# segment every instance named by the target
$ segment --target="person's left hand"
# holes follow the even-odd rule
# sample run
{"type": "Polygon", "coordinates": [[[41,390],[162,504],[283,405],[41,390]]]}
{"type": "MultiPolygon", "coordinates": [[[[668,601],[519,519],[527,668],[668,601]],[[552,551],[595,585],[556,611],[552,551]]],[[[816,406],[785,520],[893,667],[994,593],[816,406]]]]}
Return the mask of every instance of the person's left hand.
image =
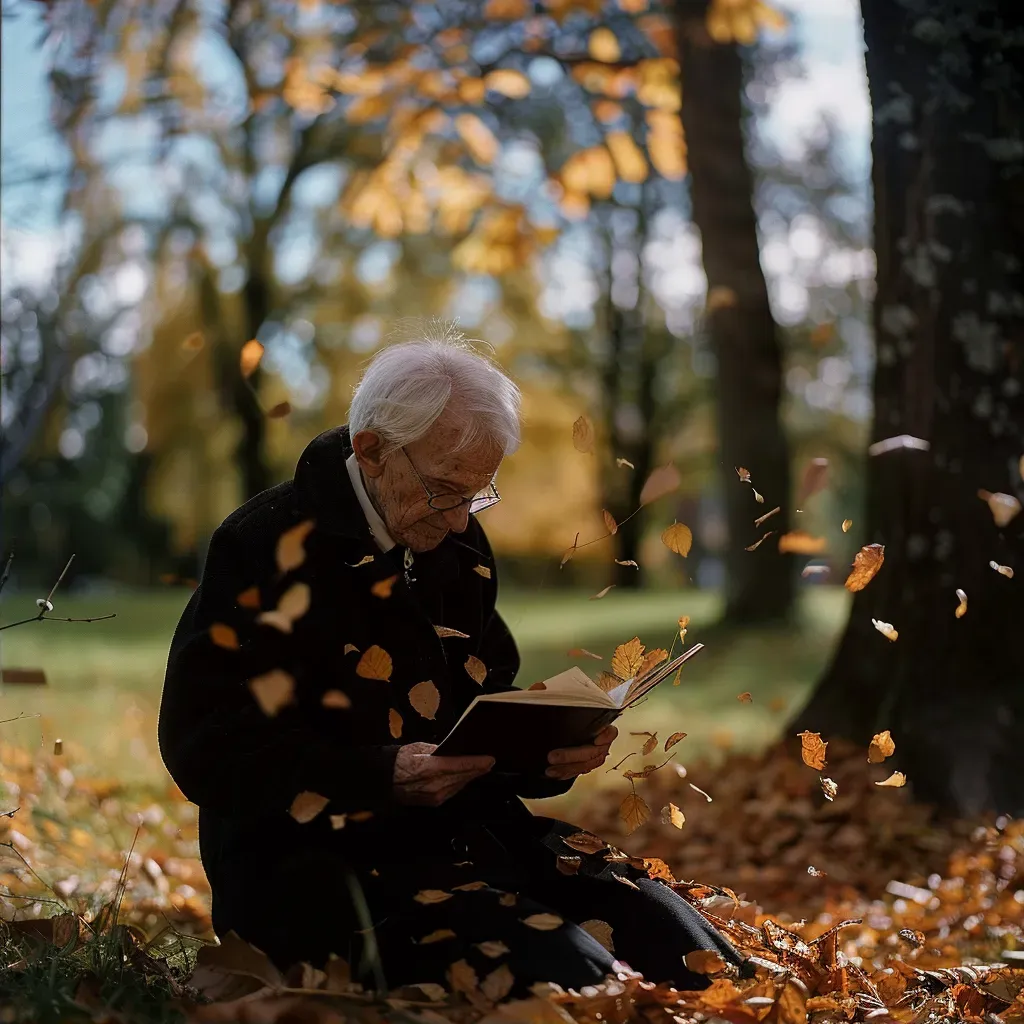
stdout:
{"type": "Polygon", "coordinates": [[[547,777],[565,780],[587,773],[601,766],[607,758],[610,746],[617,735],[617,729],[609,724],[598,734],[591,745],[557,749],[550,752],[548,757],[549,767],[545,773],[547,777]]]}

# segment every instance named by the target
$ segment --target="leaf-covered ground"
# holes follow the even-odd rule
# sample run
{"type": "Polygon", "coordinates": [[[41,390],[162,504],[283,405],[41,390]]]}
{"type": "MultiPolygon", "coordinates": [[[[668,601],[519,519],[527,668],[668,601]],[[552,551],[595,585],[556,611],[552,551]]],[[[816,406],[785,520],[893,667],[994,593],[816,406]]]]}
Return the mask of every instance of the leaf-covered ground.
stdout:
{"type": "MultiPolygon", "coordinates": [[[[936,823],[901,790],[874,785],[889,773],[858,750],[829,745],[828,770],[837,790],[828,801],[817,773],[781,746],[757,757],[737,756],[716,767],[668,765],[633,783],[650,815],[626,839],[622,789],[597,790],[576,816],[581,826],[633,854],[662,859],[678,882],[668,882],[756,958],[756,977],[730,977],[710,958],[711,988],[685,994],[647,983],[625,971],[605,985],[582,993],[541,992],[527,1003],[499,1003],[502,979],[453,973],[451,991],[415,988],[382,997],[353,990],[341,961],[325,974],[306,967],[282,977],[244,943],[209,946],[208,889],[197,856],[195,811],[172,790],[145,800],[113,781],[78,776],[65,758],[0,747],[0,885],[4,894],[0,975],[0,1020],[382,1021],[683,1021],[717,1019],[737,1022],[962,1020],[987,1024],[1024,1019],[1024,821],[936,823]]],[[[309,898],[299,880],[273,879],[256,899],[309,898]]],[[[630,825],[639,820],[632,800],[630,825]]]]}

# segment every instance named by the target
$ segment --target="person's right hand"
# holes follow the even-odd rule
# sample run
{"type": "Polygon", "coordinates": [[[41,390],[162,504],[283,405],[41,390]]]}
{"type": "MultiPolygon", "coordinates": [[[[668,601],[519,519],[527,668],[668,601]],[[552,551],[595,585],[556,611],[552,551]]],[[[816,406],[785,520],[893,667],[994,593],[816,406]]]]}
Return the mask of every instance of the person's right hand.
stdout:
{"type": "Polygon", "coordinates": [[[432,807],[439,806],[459,791],[472,780],[487,773],[493,766],[495,760],[489,756],[461,756],[455,757],[431,756],[437,748],[435,744],[417,742],[400,746],[396,757],[394,771],[394,786],[395,798],[399,803],[432,807]]]}

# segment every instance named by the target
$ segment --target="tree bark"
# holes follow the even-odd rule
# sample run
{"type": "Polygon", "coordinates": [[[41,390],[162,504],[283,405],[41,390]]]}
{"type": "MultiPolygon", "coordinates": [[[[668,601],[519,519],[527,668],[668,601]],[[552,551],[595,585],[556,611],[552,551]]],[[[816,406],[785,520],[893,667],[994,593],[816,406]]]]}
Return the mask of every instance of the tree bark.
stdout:
{"type": "Polygon", "coordinates": [[[847,629],[829,669],[793,726],[862,742],[888,728],[896,743],[896,765],[906,773],[917,797],[957,815],[988,811],[1024,815],[1024,648],[1019,637],[1024,618],[1024,513],[1000,528],[978,489],[1023,498],[1024,414],[1024,174],[1021,161],[1024,9],[993,0],[899,0],[862,0],[872,106],[877,290],[873,317],[877,344],[873,440],[908,434],[929,442],[928,450],[901,447],[868,459],[868,510],[862,541],[885,544],[885,563],[877,578],[856,595],[847,629]],[[892,644],[874,630],[871,618],[893,623],[900,637],[892,644]],[[956,619],[957,587],[968,594],[967,613],[956,619]],[[1016,569],[1013,580],[992,569],[990,562],[1016,569]]]}
{"type": "Polygon", "coordinates": [[[752,521],[768,508],[781,504],[783,510],[771,523],[779,535],[787,530],[790,481],[789,451],[779,411],[782,382],[782,357],[759,256],[757,224],[753,206],[753,177],[746,159],[743,132],[743,66],[737,46],[713,43],[703,26],[708,3],[697,0],[676,0],[682,84],[682,121],[687,140],[693,221],[700,231],[709,298],[707,322],[717,363],[717,416],[719,439],[719,466],[729,539],[726,557],[726,620],[750,625],[788,618],[792,609],[794,590],[791,566],[770,542],[751,552],[743,550],[760,536],[752,521]],[[760,507],[736,475],[736,467],[745,466],[768,504],[760,507]]]}

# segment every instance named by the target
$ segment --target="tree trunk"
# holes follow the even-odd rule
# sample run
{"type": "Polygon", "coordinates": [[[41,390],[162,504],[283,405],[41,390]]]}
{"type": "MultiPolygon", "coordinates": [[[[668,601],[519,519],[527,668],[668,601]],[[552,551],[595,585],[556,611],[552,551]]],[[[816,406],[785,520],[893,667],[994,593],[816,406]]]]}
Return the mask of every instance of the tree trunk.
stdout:
{"type": "Polygon", "coordinates": [[[737,46],[713,43],[703,26],[708,3],[697,0],[676,0],[682,84],[682,121],[687,140],[693,221],[700,231],[709,298],[707,322],[717,363],[717,411],[720,478],[724,496],[729,541],[726,556],[726,620],[748,624],[786,619],[792,610],[794,591],[792,569],[771,542],[750,553],[744,549],[760,536],[752,521],[769,508],[782,505],[771,526],[780,534],[787,530],[790,477],[788,444],[780,420],[782,358],[759,255],[757,225],[753,207],[753,177],[746,161],[743,132],[743,67],[737,46]],[[746,467],[767,505],[756,505],[748,487],[738,481],[736,467],[746,467]]]}
{"type": "Polygon", "coordinates": [[[874,441],[906,434],[929,442],[929,448],[900,447],[869,459],[867,516],[862,541],[885,544],[885,563],[877,578],[855,597],[851,618],[833,662],[794,726],[866,743],[880,729],[892,730],[898,763],[919,798],[958,815],[991,810],[1024,815],[1024,648],[1019,637],[1024,618],[1024,513],[999,528],[979,489],[1023,498],[1024,414],[1024,173],[1021,162],[1024,9],[992,1],[931,0],[927,8],[911,0],[862,0],[872,104],[877,274],[874,326],[877,342],[874,441]],[[871,618],[892,623],[900,635],[892,644],[872,628],[871,618]],[[957,587],[968,594],[967,613],[955,619],[957,587]],[[1016,580],[991,569],[991,562],[1016,569],[1016,580]]]}

